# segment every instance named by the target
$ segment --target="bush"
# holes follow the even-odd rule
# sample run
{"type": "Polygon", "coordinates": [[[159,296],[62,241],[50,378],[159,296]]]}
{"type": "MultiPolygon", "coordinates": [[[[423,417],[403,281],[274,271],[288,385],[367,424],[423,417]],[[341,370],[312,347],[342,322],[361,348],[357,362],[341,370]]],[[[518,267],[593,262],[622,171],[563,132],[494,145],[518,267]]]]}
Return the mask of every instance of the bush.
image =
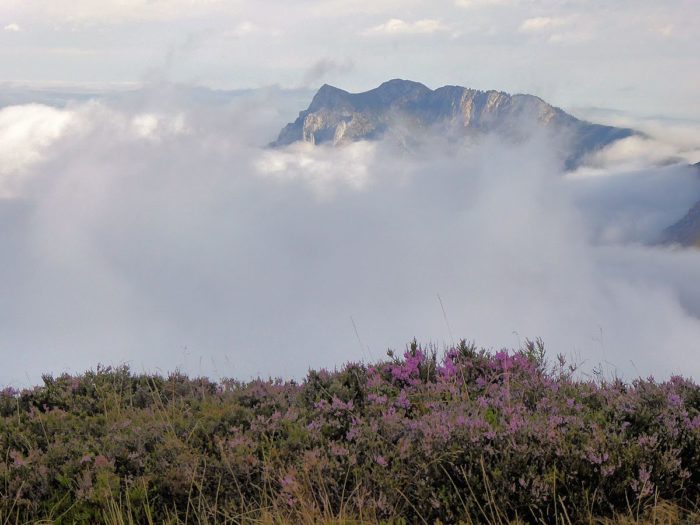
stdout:
{"type": "Polygon", "coordinates": [[[547,364],[541,342],[528,342],[521,351],[490,353],[463,342],[440,355],[413,342],[403,354],[372,365],[352,363],[337,371],[311,371],[302,383],[269,380],[213,382],[176,373],[165,377],[133,374],[127,367],[98,369],[79,376],[45,376],[43,386],[21,391],[6,389],[0,393],[0,523],[49,519],[59,523],[91,523],[114,520],[117,512],[136,522],[185,521],[195,513],[200,521],[239,523],[252,516],[274,515],[279,522],[309,522],[309,516],[389,523],[437,523],[580,522],[655,509],[662,500],[681,508],[696,508],[700,500],[700,388],[688,379],[620,381],[582,378],[561,359],[547,364]]]}

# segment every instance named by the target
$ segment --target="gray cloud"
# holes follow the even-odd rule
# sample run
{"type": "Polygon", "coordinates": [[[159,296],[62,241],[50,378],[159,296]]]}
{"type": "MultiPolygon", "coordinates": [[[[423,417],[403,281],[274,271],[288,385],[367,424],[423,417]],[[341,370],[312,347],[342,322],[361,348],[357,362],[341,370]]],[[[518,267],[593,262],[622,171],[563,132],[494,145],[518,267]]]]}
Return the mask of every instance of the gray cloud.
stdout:
{"type": "Polygon", "coordinates": [[[325,81],[330,77],[335,77],[352,72],[355,68],[354,62],[350,59],[339,61],[328,58],[322,58],[313,63],[303,74],[302,87],[310,86],[314,87],[325,81]]]}
{"type": "MultiPolygon", "coordinates": [[[[2,384],[34,382],[45,371],[81,370],[102,363],[130,362],[136,369],[167,370],[179,366],[190,372],[243,377],[259,374],[302,376],[308,366],[334,366],[351,359],[379,358],[388,347],[401,348],[410,338],[441,343],[451,340],[437,296],[441,296],[454,336],[471,338],[488,347],[517,346],[519,338],[542,336],[553,353],[573,354],[589,368],[606,361],[626,375],[680,372],[700,376],[693,354],[700,327],[700,254],[647,247],[642,244],[700,196],[700,182],[680,166],[622,174],[562,176],[549,139],[540,137],[519,146],[506,145],[493,137],[466,151],[442,150],[438,142],[416,157],[400,155],[388,145],[360,143],[344,149],[296,146],[274,151],[261,148],[289,116],[299,94],[288,94],[293,103],[285,106],[283,92],[256,92],[226,101],[160,85],[127,98],[71,105],[63,111],[70,117],[58,137],[34,145],[39,159],[26,167],[18,194],[0,201],[0,232],[4,245],[0,257],[0,351],[13,357],[0,373],[2,384]]],[[[14,108],[33,119],[36,106],[14,108]]]]}

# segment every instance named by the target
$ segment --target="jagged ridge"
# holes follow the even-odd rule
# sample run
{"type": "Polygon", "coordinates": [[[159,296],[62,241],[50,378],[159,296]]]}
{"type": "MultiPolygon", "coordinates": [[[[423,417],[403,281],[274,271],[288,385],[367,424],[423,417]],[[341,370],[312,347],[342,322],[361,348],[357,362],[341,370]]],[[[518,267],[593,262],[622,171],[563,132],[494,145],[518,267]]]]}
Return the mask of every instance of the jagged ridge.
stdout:
{"type": "Polygon", "coordinates": [[[582,121],[532,95],[522,94],[511,95],[498,91],[481,91],[458,86],[446,86],[433,90],[420,83],[406,80],[395,79],[385,82],[375,89],[361,93],[351,93],[327,84],[321,87],[306,110],[301,112],[295,121],[285,126],[271,146],[278,147],[301,141],[317,144],[330,143],[335,145],[358,140],[375,140],[390,133],[404,142],[417,139],[428,129],[433,129],[449,137],[455,137],[490,132],[496,132],[510,137],[519,138],[534,125],[555,130],[559,134],[565,133],[571,140],[572,152],[566,161],[569,168],[577,165],[585,154],[637,133],[630,129],[598,125],[582,121]]]}

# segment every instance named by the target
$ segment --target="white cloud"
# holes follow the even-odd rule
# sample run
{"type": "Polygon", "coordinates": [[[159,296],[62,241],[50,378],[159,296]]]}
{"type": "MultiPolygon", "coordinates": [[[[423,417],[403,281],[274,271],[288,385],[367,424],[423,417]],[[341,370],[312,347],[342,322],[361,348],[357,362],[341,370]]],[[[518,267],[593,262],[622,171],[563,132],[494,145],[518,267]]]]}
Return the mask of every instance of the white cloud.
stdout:
{"type": "Polygon", "coordinates": [[[633,136],[618,141],[603,149],[589,156],[587,163],[594,168],[601,168],[605,170],[622,171],[641,168],[645,166],[662,164],[681,160],[678,155],[679,150],[676,145],[640,136],[633,136]]]}
{"type": "Polygon", "coordinates": [[[376,144],[362,141],[350,144],[343,148],[317,147],[307,143],[299,143],[282,150],[265,151],[255,165],[261,176],[273,178],[282,183],[296,183],[300,181],[309,186],[320,199],[327,200],[333,198],[340,189],[346,187],[356,191],[365,190],[371,182],[371,174],[368,168],[375,154],[376,144]]]}
{"type": "Polygon", "coordinates": [[[597,162],[603,164],[606,169],[611,167],[604,162],[610,156],[619,161],[624,152],[628,152],[627,157],[629,161],[653,163],[671,159],[679,159],[690,164],[700,162],[700,120],[684,119],[673,119],[658,117],[646,117],[618,111],[590,108],[578,108],[575,113],[580,117],[603,124],[634,129],[647,135],[646,138],[636,137],[630,141],[623,141],[612,145],[610,149],[601,151],[596,158],[597,162]]]}
{"type": "Polygon", "coordinates": [[[61,137],[68,126],[74,119],[74,114],[70,111],[56,109],[41,105],[34,104],[21,106],[12,106],[0,109],[0,199],[15,196],[31,173],[31,168],[41,161],[47,148],[61,137]]]}
{"type": "Polygon", "coordinates": [[[16,23],[11,23],[3,27],[5,31],[13,32],[17,32],[21,31],[21,27],[16,23]]]}
{"type": "Polygon", "coordinates": [[[565,20],[561,18],[551,17],[535,17],[533,18],[529,18],[523,21],[519,28],[520,32],[533,33],[538,33],[544,31],[548,31],[566,24],[565,20]]]}
{"type": "Polygon", "coordinates": [[[450,29],[439,20],[435,19],[423,19],[412,22],[408,22],[396,18],[392,18],[386,22],[368,29],[363,32],[364,35],[403,35],[432,34],[438,32],[449,31],[450,29]]]}
{"type": "Polygon", "coordinates": [[[250,21],[245,21],[238,24],[230,31],[230,35],[237,38],[241,38],[252,34],[259,33],[261,30],[259,26],[254,23],[250,21]]]}
{"type": "Polygon", "coordinates": [[[75,141],[83,140],[86,134],[102,131],[101,123],[108,120],[116,141],[118,137],[156,142],[184,134],[189,131],[183,114],[163,115],[152,113],[138,113],[129,117],[109,109],[98,103],[88,103],[76,109],[61,109],[39,104],[11,106],[0,109],[0,199],[8,199],[22,195],[25,187],[42,172],[42,164],[56,155],[55,148],[63,138],[75,141]]]}
{"type": "Polygon", "coordinates": [[[183,113],[172,115],[164,116],[152,113],[142,113],[134,116],[131,120],[131,127],[134,133],[137,137],[154,141],[162,140],[165,137],[170,137],[189,132],[184,117],[183,113]]]}
{"type": "MultiPolygon", "coordinates": [[[[0,200],[0,228],[5,244],[1,253],[0,349],[17,356],[0,371],[1,383],[37,381],[41,372],[85,369],[98,363],[130,362],[137,370],[180,367],[188,372],[241,377],[304,374],[308,366],[333,366],[350,359],[381,357],[387,347],[398,348],[412,338],[440,343],[449,339],[436,293],[440,294],[454,334],[494,348],[519,344],[514,334],[543,337],[552,353],[578,353],[589,368],[601,361],[613,362],[626,375],[679,371],[700,376],[694,349],[700,336],[700,253],[668,251],[623,243],[644,239],[684,213],[700,193],[700,180],[678,167],[627,176],[563,178],[550,154],[552,145],[541,141],[513,146],[488,137],[476,148],[444,155],[438,144],[418,156],[397,153],[381,143],[359,143],[338,149],[297,145],[277,151],[247,145],[270,122],[259,143],[272,139],[282,122],[269,108],[280,100],[254,96],[226,105],[177,98],[156,87],[110,106],[103,103],[71,106],[71,124],[40,150],[40,162],[32,163],[33,183],[19,188],[20,201],[0,200]],[[370,352],[359,352],[351,316],[370,352]]],[[[61,109],[23,107],[23,114],[0,113],[1,131],[17,147],[38,134],[41,125],[63,114],[61,109]]]]}
{"type": "Polygon", "coordinates": [[[584,20],[579,16],[572,14],[565,17],[556,17],[544,16],[525,19],[518,28],[519,32],[527,34],[545,37],[547,42],[554,44],[573,44],[585,42],[593,38],[593,34],[591,30],[589,20],[584,20]]]}

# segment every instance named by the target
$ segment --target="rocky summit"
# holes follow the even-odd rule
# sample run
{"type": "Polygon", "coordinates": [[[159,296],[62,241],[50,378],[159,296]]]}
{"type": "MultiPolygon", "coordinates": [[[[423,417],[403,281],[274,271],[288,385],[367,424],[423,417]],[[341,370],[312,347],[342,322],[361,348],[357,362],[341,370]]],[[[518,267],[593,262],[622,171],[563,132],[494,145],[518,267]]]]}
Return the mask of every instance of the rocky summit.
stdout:
{"type": "Polygon", "coordinates": [[[634,130],[594,124],[580,120],[532,95],[522,94],[511,95],[500,91],[481,91],[458,86],[446,86],[433,90],[420,83],[394,78],[367,92],[351,93],[329,85],[322,86],[314,97],[308,109],[300,112],[298,118],[284,127],[271,146],[278,147],[301,141],[314,144],[326,143],[336,145],[354,141],[392,138],[407,146],[417,143],[431,131],[449,139],[478,136],[487,133],[496,133],[512,139],[523,138],[537,129],[544,129],[568,140],[570,147],[566,156],[567,168],[577,167],[585,155],[621,139],[636,134],[634,130]]]}

